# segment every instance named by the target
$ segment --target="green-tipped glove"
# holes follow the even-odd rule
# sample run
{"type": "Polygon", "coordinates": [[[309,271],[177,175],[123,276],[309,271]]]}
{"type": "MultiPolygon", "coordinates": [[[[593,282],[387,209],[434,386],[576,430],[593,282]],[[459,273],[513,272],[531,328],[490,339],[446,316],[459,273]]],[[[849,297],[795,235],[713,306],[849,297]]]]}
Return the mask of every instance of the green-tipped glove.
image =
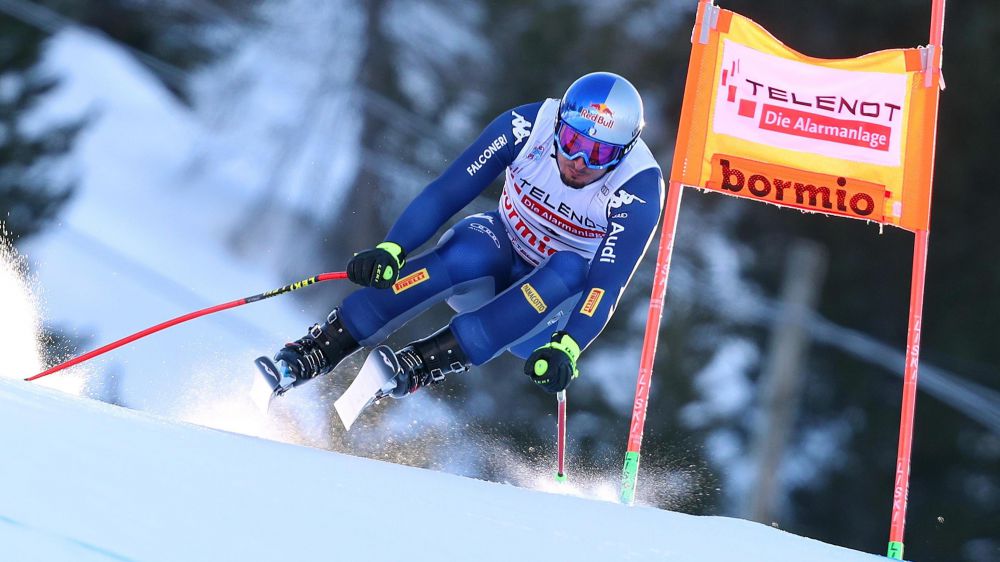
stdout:
{"type": "Polygon", "coordinates": [[[405,262],[405,253],[399,245],[392,242],[382,242],[373,249],[364,251],[355,255],[348,264],[346,269],[348,277],[351,281],[360,285],[383,289],[389,288],[398,280],[400,271],[405,262]]]}
{"type": "Polygon", "coordinates": [[[530,355],[525,364],[524,371],[536,384],[549,393],[556,393],[565,389],[571,381],[580,375],[576,365],[580,352],[579,346],[569,334],[562,330],[553,334],[550,343],[538,348],[530,355]]]}

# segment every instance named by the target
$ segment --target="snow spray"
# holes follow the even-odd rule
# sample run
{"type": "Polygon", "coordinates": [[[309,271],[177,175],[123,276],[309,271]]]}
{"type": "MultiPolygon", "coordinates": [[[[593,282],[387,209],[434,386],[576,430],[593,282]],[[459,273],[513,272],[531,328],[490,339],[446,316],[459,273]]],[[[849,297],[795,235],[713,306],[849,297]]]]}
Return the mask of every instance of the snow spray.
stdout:
{"type": "MultiPolygon", "coordinates": [[[[32,288],[34,284],[25,258],[17,253],[2,223],[0,223],[0,312],[0,354],[4,359],[0,364],[0,378],[22,379],[27,374],[37,372],[44,367],[42,351],[49,341],[42,328],[39,298],[32,288]]],[[[82,377],[66,377],[59,381],[54,380],[44,385],[75,395],[82,395],[86,384],[82,377]]]]}
{"type": "Polygon", "coordinates": [[[27,373],[35,373],[43,367],[39,351],[40,325],[36,299],[28,287],[26,262],[16,251],[8,240],[6,231],[0,223],[0,309],[2,313],[0,324],[0,356],[4,357],[4,361],[0,363],[0,377],[21,379],[27,373]]]}

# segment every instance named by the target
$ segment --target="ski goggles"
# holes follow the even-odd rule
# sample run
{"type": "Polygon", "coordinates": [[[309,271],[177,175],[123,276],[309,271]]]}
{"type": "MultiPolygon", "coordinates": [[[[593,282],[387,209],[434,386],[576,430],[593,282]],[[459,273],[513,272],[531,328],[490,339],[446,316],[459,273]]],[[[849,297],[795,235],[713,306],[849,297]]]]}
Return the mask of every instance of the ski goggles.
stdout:
{"type": "Polygon", "coordinates": [[[570,160],[582,157],[587,167],[591,169],[604,169],[620,162],[625,153],[625,146],[598,141],[587,136],[560,120],[556,129],[556,144],[561,154],[566,158],[570,160]]]}

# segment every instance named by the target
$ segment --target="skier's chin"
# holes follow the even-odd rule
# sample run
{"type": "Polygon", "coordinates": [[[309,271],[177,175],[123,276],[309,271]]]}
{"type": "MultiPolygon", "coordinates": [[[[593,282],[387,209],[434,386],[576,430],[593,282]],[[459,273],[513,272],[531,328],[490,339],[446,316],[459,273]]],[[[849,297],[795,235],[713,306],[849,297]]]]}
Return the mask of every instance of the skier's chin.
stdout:
{"type": "Polygon", "coordinates": [[[556,154],[556,162],[561,181],[568,187],[575,189],[581,189],[597,181],[607,173],[607,170],[597,170],[575,166],[572,162],[561,155],[562,154],[556,154]]]}
{"type": "Polygon", "coordinates": [[[560,172],[560,178],[563,183],[567,186],[574,189],[580,189],[591,183],[591,181],[585,180],[575,180],[571,179],[564,173],[560,172]]]}

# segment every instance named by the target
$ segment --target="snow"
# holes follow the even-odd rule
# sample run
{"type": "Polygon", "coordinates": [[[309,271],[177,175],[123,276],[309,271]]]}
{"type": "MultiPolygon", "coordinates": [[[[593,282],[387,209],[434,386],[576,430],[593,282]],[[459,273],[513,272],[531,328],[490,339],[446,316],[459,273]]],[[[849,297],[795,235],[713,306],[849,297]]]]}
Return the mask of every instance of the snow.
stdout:
{"type": "Polygon", "coordinates": [[[0,448],[9,454],[0,467],[0,538],[6,560],[60,562],[119,560],[131,562],[240,560],[244,562],[282,560],[589,560],[730,561],[809,560],[813,562],[857,562],[883,559],[792,535],[763,525],[720,517],[699,517],[555,493],[546,493],[214,430],[117,407],[16,380],[0,378],[0,448]]]}

